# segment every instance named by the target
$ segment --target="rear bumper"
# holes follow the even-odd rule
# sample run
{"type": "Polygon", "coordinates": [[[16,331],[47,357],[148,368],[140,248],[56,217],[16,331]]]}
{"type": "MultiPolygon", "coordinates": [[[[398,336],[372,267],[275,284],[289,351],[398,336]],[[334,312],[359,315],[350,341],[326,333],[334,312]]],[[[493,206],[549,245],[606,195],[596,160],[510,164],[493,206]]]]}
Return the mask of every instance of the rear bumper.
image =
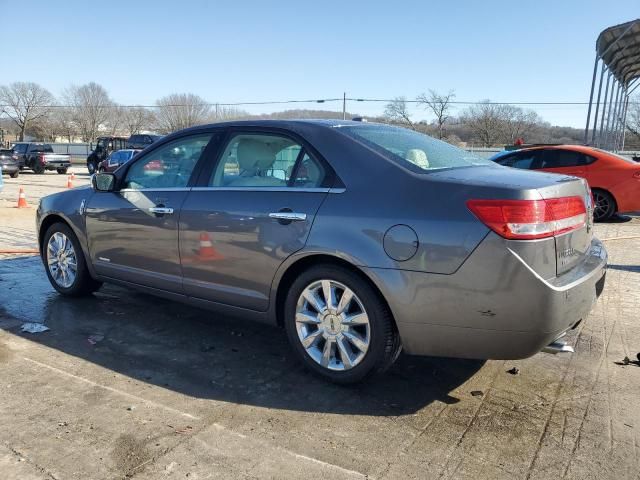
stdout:
{"type": "Polygon", "coordinates": [[[20,170],[19,165],[17,164],[2,164],[0,167],[2,169],[2,173],[5,174],[12,174],[20,170]]]}
{"type": "Polygon", "coordinates": [[[48,171],[55,170],[72,167],[70,162],[48,162],[44,164],[45,171],[46,170],[50,170],[48,171]]]}
{"type": "Polygon", "coordinates": [[[503,239],[490,233],[462,267],[453,275],[442,275],[387,269],[365,269],[380,289],[388,301],[398,327],[405,351],[410,354],[485,359],[517,359],[532,356],[587,316],[604,286],[607,253],[600,240],[594,239],[585,259],[570,271],[551,280],[544,280],[517,255],[506,248],[503,239]]]}

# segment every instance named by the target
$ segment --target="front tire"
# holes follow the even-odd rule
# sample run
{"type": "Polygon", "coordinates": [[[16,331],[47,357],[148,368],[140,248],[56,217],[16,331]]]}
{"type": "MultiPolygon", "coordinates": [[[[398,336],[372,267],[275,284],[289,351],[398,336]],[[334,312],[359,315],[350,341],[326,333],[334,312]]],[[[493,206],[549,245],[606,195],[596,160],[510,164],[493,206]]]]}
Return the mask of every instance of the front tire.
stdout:
{"type": "Polygon", "coordinates": [[[296,355],[309,370],[335,383],[346,384],[359,382],[372,375],[386,370],[396,360],[401,348],[400,340],[390,311],[378,293],[364,278],[344,267],[331,265],[313,267],[299,275],[290,288],[285,302],[284,323],[288,338],[296,355]]]}
{"type": "Polygon", "coordinates": [[[90,294],[99,289],[102,283],[93,279],[88,270],[83,252],[76,236],[68,225],[61,223],[55,223],[49,227],[43,239],[42,258],[48,278],[53,287],[60,293],[67,296],[81,296],[90,294]]]}
{"type": "Polygon", "coordinates": [[[39,174],[44,174],[45,170],[44,166],[39,164],[35,164],[33,168],[33,172],[36,174],[41,175],[39,174]]]}
{"type": "Polygon", "coordinates": [[[608,220],[616,213],[617,207],[615,200],[609,192],[594,188],[592,192],[594,200],[594,220],[599,222],[608,220]]]}
{"type": "Polygon", "coordinates": [[[60,174],[66,174],[68,170],[67,168],[59,168],[58,170],[57,168],[57,173],[60,174]]]}

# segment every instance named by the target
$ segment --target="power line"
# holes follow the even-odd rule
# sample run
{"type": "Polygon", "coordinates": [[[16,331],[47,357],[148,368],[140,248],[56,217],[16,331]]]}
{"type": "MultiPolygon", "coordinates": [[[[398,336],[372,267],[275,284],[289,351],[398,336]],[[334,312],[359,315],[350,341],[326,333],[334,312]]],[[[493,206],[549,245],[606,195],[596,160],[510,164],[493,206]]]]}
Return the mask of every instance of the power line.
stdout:
{"type": "MultiPolygon", "coordinates": [[[[218,102],[191,104],[144,105],[105,105],[104,108],[154,108],[183,107],[187,106],[194,107],[232,107],[266,105],[283,105],[287,104],[314,103],[323,104],[321,103],[342,102],[349,101],[353,102],[374,103],[389,103],[400,100],[397,98],[367,98],[343,97],[341,98],[299,99],[264,101],[218,102]]],[[[511,105],[534,106],[588,106],[589,102],[545,101],[538,102],[528,101],[507,102],[499,101],[449,101],[448,103],[452,105],[511,105]]],[[[74,108],[78,106],[74,105],[55,104],[38,106],[41,108],[74,108]]],[[[424,100],[414,99],[400,99],[406,103],[425,103],[424,100]]],[[[0,104],[0,108],[13,108],[9,104],[0,104]]],[[[640,102],[636,101],[630,101],[629,104],[635,104],[640,102]]]]}

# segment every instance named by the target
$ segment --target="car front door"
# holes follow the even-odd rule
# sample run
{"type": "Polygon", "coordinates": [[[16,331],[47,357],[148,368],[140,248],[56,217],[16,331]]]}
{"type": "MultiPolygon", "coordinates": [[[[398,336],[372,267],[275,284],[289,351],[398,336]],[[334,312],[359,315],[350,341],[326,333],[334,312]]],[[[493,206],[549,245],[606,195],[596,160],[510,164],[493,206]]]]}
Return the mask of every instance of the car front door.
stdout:
{"type": "Polygon", "coordinates": [[[280,133],[232,131],[219,150],[218,160],[209,171],[204,171],[198,186],[194,187],[183,204],[180,221],[180,249],[183,271],[185,293],[190,296],[214,302],[261,311],[267,311],[272,281],[278,268],[286,258],[304,246],[315,216],[333,181],[334,175],[329,166],[300,141],[280,133]]]}
{"type": "Polygon", "coordinates": [[[180,138],[161,145],[132,162],[119,183],[119,190],[114,192],[95,192],[86,205],[86,228],[91,261],[100,275],[173,292],[182,292],[182,283],[178,244],[178,222],[181,206],[187,195],[200,158],[206,157],[212,133],[201,133],[180,138]]]}

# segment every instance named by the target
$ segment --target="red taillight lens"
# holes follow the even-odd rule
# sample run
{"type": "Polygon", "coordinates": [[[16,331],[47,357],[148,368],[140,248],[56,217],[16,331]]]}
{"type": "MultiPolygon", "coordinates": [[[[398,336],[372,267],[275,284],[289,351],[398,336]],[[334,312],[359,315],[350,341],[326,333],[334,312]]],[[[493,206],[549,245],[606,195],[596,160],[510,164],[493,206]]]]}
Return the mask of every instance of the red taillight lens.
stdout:
{"type": "Polygon", "coordinates": [[[541,200],[467,200],[467,207],[486,225],[504,238],[513,239],[534,239],[550,237],[583,227],[587,219],[585,203],[581,197],[575,196],[541,200]]]}

